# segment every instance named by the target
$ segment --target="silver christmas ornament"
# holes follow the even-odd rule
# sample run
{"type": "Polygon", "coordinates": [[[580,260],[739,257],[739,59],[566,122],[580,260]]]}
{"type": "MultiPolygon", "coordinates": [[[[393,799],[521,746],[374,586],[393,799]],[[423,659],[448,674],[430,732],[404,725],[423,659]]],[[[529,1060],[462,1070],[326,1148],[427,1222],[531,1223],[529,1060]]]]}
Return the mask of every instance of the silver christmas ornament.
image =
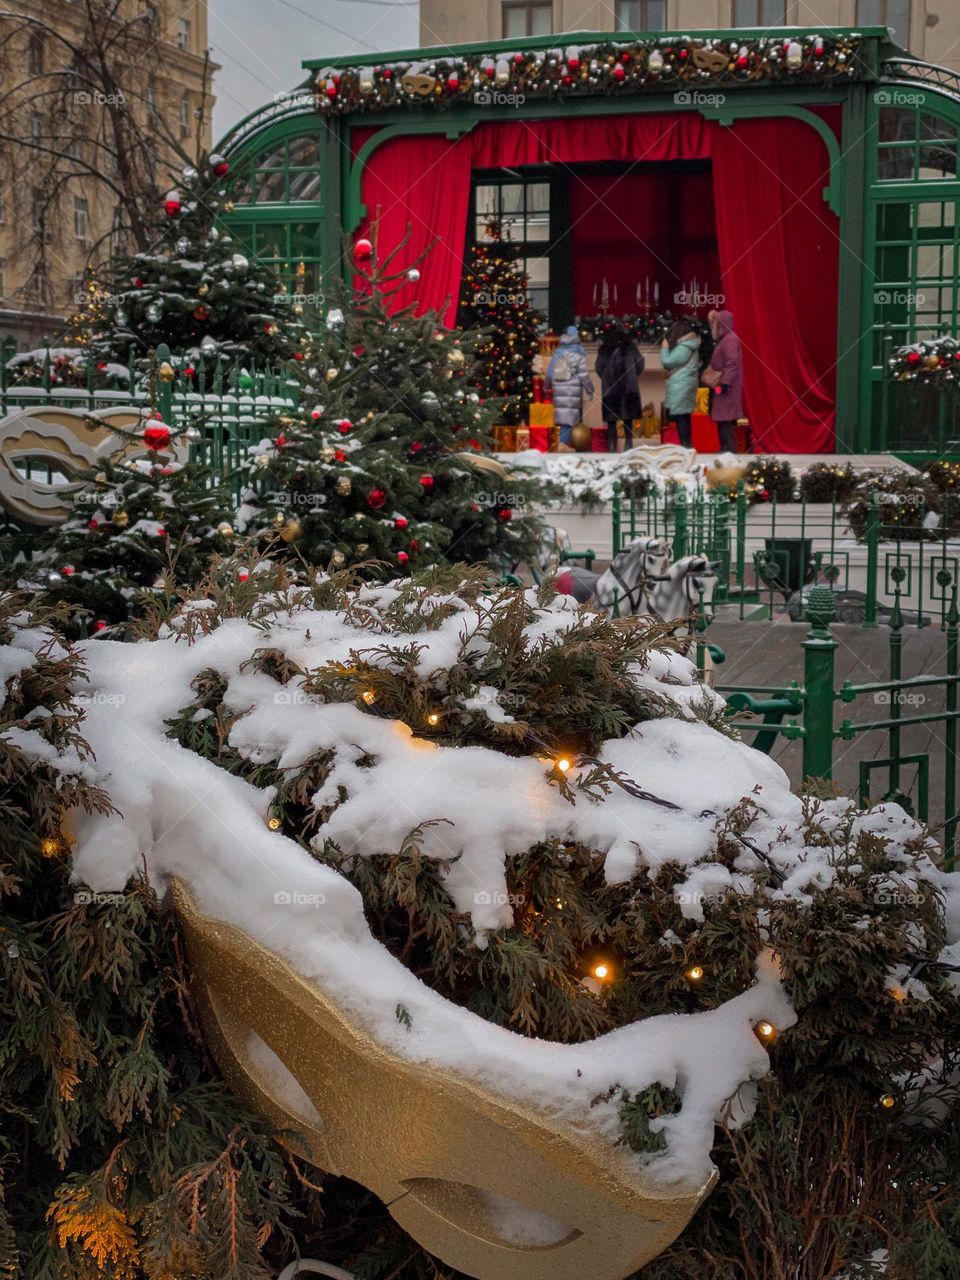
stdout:
{"type": "Polygon", "coordinates": [[[145,310],[145,314],[148,321],[155,323],[161,319],[162,313],[162,308],[158,303],[154,302],[148,305],[145,310]]]}
{"type": "Polygon", "coordinates": [[[420,270],[414,267],[407,271],[406,276],[409,283],[416,284],[421,278],[420,270]]]}
{"type": "Polygon", "coordinates": [[[232,256],[232,264],[235,269],[240,270],[246,270],[249,266],[249,261],[244,255],[237,253],[232,256]]]}

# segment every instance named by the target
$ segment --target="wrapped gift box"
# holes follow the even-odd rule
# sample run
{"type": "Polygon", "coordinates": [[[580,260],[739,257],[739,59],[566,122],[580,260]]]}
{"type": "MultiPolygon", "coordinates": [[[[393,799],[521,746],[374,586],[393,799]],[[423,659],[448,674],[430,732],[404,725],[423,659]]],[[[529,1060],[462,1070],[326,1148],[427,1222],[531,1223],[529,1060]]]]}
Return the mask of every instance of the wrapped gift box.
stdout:
{"type": "Polygon", "coordinates": [[[606,426],[592,428],[591,435],[591,451],[598,453],[607,452],[607,430],[606,426]]]}
{"type": "Polygon", "coordinates": [[[494,448],[497,452],[512,452],[516,450],[516,428],[510,425],[498,424],[493,427],[494,448]]]}
{"type": "Polygon", "coordinates": [[[529,406],[529,427],[552,427],[554,423],[554,409],[552,403],[534,403],[529,406]]]}
{"type": "Polygon", "coordinates": [[[530,441],[530,447],[545,453],[549,451],[550,441],[550,428],[547,426],[537,426],[531,425],[529,429],[530,441]]]}

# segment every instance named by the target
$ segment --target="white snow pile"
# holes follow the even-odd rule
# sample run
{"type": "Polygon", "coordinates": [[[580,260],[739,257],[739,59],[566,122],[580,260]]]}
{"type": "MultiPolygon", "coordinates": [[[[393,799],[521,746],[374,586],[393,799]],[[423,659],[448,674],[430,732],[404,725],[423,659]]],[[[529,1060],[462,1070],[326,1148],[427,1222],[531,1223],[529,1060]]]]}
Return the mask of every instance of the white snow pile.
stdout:
{"type": "MultiPolygon", "coordinates": [[[[358,700],[325,704],[307,691],[301,677],[282,684],[249,661],[256,652],[270,649],[308,673],[391,640],[425,674],[440,679],[464,653],[483,653],[494,603],[438,594],[439,625],[392,637],[376,630],[386,607],[405,607],[410,586],[359,588],[345,608],[318,609],[309,590],[289,594],[257,617],[220,617],[212,601],[196,602],[159,639],[128,644],[94,639],[83,645],[87,676],[76,681],[86,715],[81,729],[95,756],[85,767],[118,809],[118,815],[74,815],[76,878],[98,892],[117,892],[144,869],[157,889],[179,876],[205,913],[239,927],[330,992],[387,1046],[413,1060],[449,1066],[500,1093],[552,1112],[580,1131],[598,1132],[615,1145],[620,1134],[616,1100],[595,1105],[617,1085],[636,1093],[658,1082],[683,1093],[680,1112],[659,1118],[668,1146],[653,1158],[616,1148],[624,1161],[650,1160],[664,1179],[704,1179],[710,1172],[714,1126],[734,1098],[739,1122],[750,1117],[750,1082],[768,1071],[768,1055],[752,1030],[761,1019],[784,1029],[796,1021],[771,960],[761,964],[752,987],[711,1012],[656,1016],[576,1046],[529,1039],[490,1024],[432,992],[370,935],[357,889],[266,822],[273,795],[179,745],[165,725],[198,699],[190,685],[201,672],[216,671],[235,719],[228,744],[251,762],[272,762],[286,772],[325,752],[330,769],[314,800],[321,816],[316,837],[358,856],[396,853],[414,829],[426,855],[450,862],[446,880],[457,907],[472,914],[477,944],[512,919],[503,860],[545,840],[577,841],[606,853],[607,878],[618,882],[678,861],[689,869],[684,898],[696,913],[705,895],[750,889],[763,862],[747,847],[732,873],[714,862],[717,816],[750,795],[758,810],[748,836],[779,867],[784,883],[768,892],[800,899],[832,880],[829,849],[804,845],[801,806],[776,763],[696,718],[696,702],[705,697],[690,663],[671,652],[658,652],[634,678],[676,707],[675,715],[641,723],[626,737],[606,742],[596,754],[645,790],[677,806],[669,809],[616,787],[601,803],[577,788],[578,766],[567,774],[574,798],[566,798],[544,758],[510,756],[486,746],[452,747],[425,740],[406,724],[372,715],[358,700]]],[[[578,617],[564,596],[543,605],[528,591],[525,645],[535,661],[536,646],[562,638],[578,617]]],[[[914,821],[889,804],[860,819],[887,840],[894,855],[921,834],[914,821]]],[[[955,881],[914,850],[904,854],[901,886],[920,877],[947,892],[955,881]]],[[[40,640],[30,631],[0,653],[0,672],[13,679],[40,640]]],[[[50,748],[20,727],[16,743],[26,752],[49,757],[50,748]]],[[[950,942],[960,937],[960,893],[953,892],[950,942]]],[[[469,696],[495,705],[496,691],[479,681],[469,696]]],[[[838,825],[850,804],[836,801],[833,811],[838,825]]],[[[69,773],[78,763],[64,758],[59,767],[69,773]]]]}

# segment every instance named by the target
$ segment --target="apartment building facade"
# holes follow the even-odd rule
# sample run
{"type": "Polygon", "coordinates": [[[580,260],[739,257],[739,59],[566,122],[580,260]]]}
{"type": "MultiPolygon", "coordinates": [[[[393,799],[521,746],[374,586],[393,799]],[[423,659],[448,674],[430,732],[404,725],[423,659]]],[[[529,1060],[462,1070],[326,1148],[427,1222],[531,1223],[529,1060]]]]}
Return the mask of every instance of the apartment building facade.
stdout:
{"type": "Polygon", "coordinates": [[[953,0],[420,0],[420,39],[423,46],[537,36],[580,30],[641,32],[762,28],[789,25],[809,28],[886,26],[893,29],[895,41],[918,58],[960,71],[960,6],[953,0]]]}
{"type": "Polygon", "coordinates": [[[208,29],[206,0],[127,0],[112,8],[116,21],[92,32],[87,25],[87,7],[67,0],[21,0],[16,16],[0,20],[0,35],[4,36],[0,67],[3,108],[0,118],[0,337],[6,351],[29,349],[58,334],[83,293],[85,271],[116,251],[132,247],[127,232],[131,185],[156,181],[162,190],[182,166],[173,144],[192,154],[198,142],[209,147],[214,66],[207,57],[208,29]],[[115,37],[104,74],[90,73],[105,37],[115,37]]]}

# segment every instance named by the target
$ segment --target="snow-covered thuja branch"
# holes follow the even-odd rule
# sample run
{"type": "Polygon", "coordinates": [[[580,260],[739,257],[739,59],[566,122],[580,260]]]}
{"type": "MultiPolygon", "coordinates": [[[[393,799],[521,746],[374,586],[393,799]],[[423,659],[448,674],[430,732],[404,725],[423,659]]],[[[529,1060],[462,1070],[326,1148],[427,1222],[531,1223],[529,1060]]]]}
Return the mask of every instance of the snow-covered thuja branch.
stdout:
{"type": "MultiPolygon", "coordinates": [[[[267,568],[243,582],[209,583],[153,639],[136,645],[90,644],[86,735],[96,753],[97,775],[122,816],[80,822],[75,857],[79,874],[101,891],[122,885],[145,865],[154,885],[180,876],[204,912],[236,924],[352,1009],[383,1044],[411,1059],[445,1065],[640,1151],[665,1176],[703,1177],[717,1140],[730,1160],[735,1130],[755,1113],[775,1116],[779,1094],[822,1102],[823,1079],[842,1063],[842,1098],[864,1120],[857,1160],[883,1124],[893,1163],[905,1080],[949,1057],[945,1040],[960,1023],[951,974],[931,967],[906,981],[912,954],[940,958],[956,936],[956,878],[939,870],[935,843],[896,805],[861,815],[849,801],[805,802],[792,795],[779,766],[715,728],[721,700],[700,686],[678,640],[646,623],[598,619],[543,591],[485,590],[481,574],[435,573],[430,582],[356,587],[343,575],[298,588],[267,568]],[[571,768],[560,771],[553,749],[571,751],[571,768]]],[[[704,1229],[722,1235],[730,1226],[708,1206],[704,1229]]],[[[833,1115],[809,1122],[830,1148],[833,1115]]],[[[776,1142],[772,1119],[758,1142],[776,1142]]]]}

